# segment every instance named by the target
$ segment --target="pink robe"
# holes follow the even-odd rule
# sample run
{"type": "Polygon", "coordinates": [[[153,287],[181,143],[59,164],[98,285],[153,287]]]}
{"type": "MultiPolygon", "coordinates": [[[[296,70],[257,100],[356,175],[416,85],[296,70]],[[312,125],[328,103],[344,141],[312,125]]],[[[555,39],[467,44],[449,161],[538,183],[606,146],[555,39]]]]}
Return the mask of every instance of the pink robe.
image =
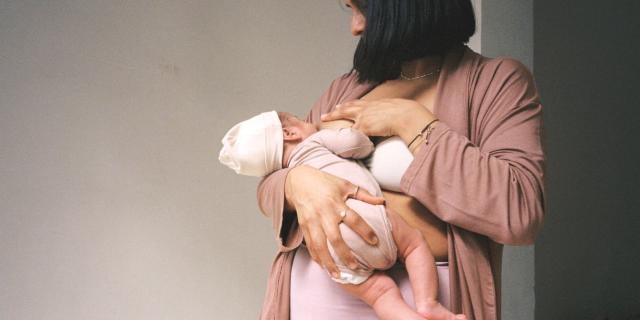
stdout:
{"type": "MultiPolygon", "coordinates": [[[[544,152],[542,142],[542,106],[531,74],[520,62],[505,58],[490,59],[479,55],[464,45],[453,49],[446,55],[438,81],[437,94],[433,109],[440,122],[432,132],[429,142],[420,149],[403,177],[401,184],[402,191],[416,199],[437,217],[447,223],[447,229],[451,311],[465,314],[470,319],[500,319],[500,285],[502,252],[503,244],[516,245],[532,244],[542,224],[545,206],[544,193],[544,152]]],[[[297,225],[294,214],[284,212],[284,183],[289,169],[281,169],[264,178],[258,186],[258,202],[263,213],[272,219],[278,245],[278,253],[273,263],[260,319],[289,319],[290,274],[295,250],[302,242],[302,234],[297,225]]],[[[354,74],[347,74],[335,80],[312,108],[306,120],[320,123],[320,115],[331,111],[337,103],[360,98],[374,87],[370,83],[358,84],[354,74]]]]}

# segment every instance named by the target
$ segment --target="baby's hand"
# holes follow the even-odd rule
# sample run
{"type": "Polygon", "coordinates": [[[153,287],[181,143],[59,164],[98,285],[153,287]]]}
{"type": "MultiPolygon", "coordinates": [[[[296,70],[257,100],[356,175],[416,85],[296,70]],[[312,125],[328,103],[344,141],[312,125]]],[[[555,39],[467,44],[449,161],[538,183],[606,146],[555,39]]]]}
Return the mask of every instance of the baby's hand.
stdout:
{"type": "Polygon", "coordinates": [[[429,320],[465,320],[468,318],[462,314],[456,315],[448,310],[436,300],[429,300],[426,304],[417,306],[417,310],[419,314],[423,316],[429,320]]]}

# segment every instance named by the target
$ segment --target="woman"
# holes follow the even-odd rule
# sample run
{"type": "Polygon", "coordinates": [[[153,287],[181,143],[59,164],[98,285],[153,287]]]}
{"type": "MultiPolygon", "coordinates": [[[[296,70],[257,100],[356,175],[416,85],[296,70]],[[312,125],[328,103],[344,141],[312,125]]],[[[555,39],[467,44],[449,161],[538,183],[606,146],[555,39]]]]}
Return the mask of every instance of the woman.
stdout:
{"type": "MultiPolygon", "coordinates": [[[[544,212],[544,156],[542,142],[542,109],[530,72],[518,62],[506,58],[491,59],[480,56],[463,45],[476,30],[470,0],[347,0],[346,5],[352,9],[351,32],[361,38],[354,56],[354,71],[335,80],[311,110],[307,120],[315,123],[339,119],[351,121],[354,127],[373,137],[393,137],[377,145],[370,170],[387,190],[384,194],[388,210],[394,210],[422,232],[437,260],[446,264],[441,274],[440,296],[454,313],[463,313],[470,319],[500,319],[500,270],[503,245],[532,244],[542,223],[544,212]],[[389,160],[391,167],[376,159],[389,160]]],[[[346,224],[371,243],[375,243],[370,229],[354,211],[348,210],[344,199],[351,197],[372,203],[381,201],[363,192],[353,194],[354,186],[343,180],[309,167],[279,170],[265,178],[258,187],[258,200],[262,212],[272,218],[280,248],[272,268],[262,313],[262,319],[308,319],[312,318],[353,319],[371,318],[372,313],[331,283],[323,268],[330,272],[337,271],[325,243],[329,241],[343,261],[350,262],[353,258],[337,231],[340,223],[346,224]],[[338,213],[346,209],[349,214],[342,220],[338,213]]],[[[408,287],[406,271],[399,265],[391,272],[401,287],[408,287]]],[[[405,298],[411,300],[410,289],[405,298]]]]}

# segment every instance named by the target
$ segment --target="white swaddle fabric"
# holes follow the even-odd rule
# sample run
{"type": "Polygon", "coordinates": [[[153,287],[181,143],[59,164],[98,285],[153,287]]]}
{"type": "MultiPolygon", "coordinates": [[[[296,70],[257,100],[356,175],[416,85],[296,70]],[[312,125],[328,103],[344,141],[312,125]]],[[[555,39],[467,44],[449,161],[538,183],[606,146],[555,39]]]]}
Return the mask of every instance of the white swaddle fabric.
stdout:
{"type": "Polygon", "coordinates": [[[400,187],[401,179],[414,158],[413,154],[409,151],[402,139],[396,136],[392,136],[377,144],[371,156],[367,160],[365,164],[375,178],[382,189],[399,192],[401,192],[400,187]]]}
{"type": "Polygon", "coordinates": [[[282,168],[283,146],[283,136],[282,125],[276,111],[272,111],[262,113],[247,120],[241,122],[232,127],[225,135],[222,140],[223,147],[219,154],[219,161],[223,164],[234,170],[238,174],[261,177],[282,168]]]}

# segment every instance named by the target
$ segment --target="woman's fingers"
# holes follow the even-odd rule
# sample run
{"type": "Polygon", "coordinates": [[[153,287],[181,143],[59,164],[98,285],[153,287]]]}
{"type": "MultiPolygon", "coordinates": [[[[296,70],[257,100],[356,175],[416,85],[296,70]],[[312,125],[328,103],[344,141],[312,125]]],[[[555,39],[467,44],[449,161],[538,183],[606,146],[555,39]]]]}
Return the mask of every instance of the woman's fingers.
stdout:
{"type": "Polygon", "coordinates": [[[315,225],[310,227],[309,228],[309,241],[307,244],[307,248],[312,258],[316,257],[313,259],[336,278],[339,277],[339,271],[334,261],[329,252],[327,244],[327,240],[319,225],[315,225]]]}
{"type": "Polygon", "coordinates": [[[372,245],[378,245],[378,239],[374,231],[359,214],[351,209],[349,209],[347,214],[343,220],[343,222],[367,242],[372,245]]]}
{"type": "Polygon", "coordinates": [[[341,109],[335,109],[335,110],[329,113],[322,115],[321,118],[322,121],[330,121],[343,119],[354,120],[354,118],[351,113],[348,113],[347,110],[341,109]]]}
{"type": "Polygon", "coordinates": [[[318,262],[316,263],[320,264],[320,259],[316,256],[315,251],[313,251],[309,249],[310,245],[313,241],[313,239],[309,230],[306,225],[304,225],[300,224],[299,226],[302,230],[304,241],[307,246],[308,251],[313,261],[318,262]]]}
{"type": "Polygon", "coordinates": [[[292,171],[288,180],[292,203],[296,210],[298,222],[303,234],[308,250],[313,260],[319,264],[336,278],[340,276],[339,271],[333,258],[336,255],[336,261],[341,261],[350,268],[357,268],[358,263],[350,249],[342,237],[339,226],[342,221],[367,242],[372,245],[376,245],[378,241],[372,228],[354,211],[346,206],[345,201],[350,197],[374,204],[384,204],[384,199],[380,197],[374,197],[365,190],[358,188],[352,183],[346,180],[328,173],[323,172],[315,168],[302,166],[296,169],[296,174],[292,171]],[[336,254],[332,256],[328,243],[336,254]],[[343,220],[340,213],[346,211],[343,220]]]}
{"type": "Polygon", "coordinates": [[[372,101],[361,100],[363,99],[356,99],[358,100],[353,100],[342,103],[337,105],[336,108],[337,109],[346,109],[352,107],[356,107],[354,106],[361,107],[365,106],[372,103],[370,102],[372,101]]]}
{"type": "MultiPolygon", "coordinates": [[[[350,228],[371,245],[377,245],[378,240],[374,231],[357,212],[349,208],[347,216],[342,221],[350,227],[350,228]]],[[[386,202],[383,197],[377,197],[370,194],[367,190],[349,182],[344,185],[347,189],[345,198],[352,198],[375,205],[382,205],[386,202]]]]}
{"type": "Polygon", "coordinates": [[[385,199],[383,197],[379,197],[371,195],[367,190],[362,188],[358,188],[356,193],[354,194],[350,194],[350,197],[370,204],[377,205],[382,205],[385,203],[385,199]]]}
{"type": "Polygon", "coordinates": [[[321,116],[321,121],[328,121],[342,119],[346,119],[350,120],[355,121],[362,107],[366,105],[367,102],[362,100],[356,100],[348,102],[337,105],[333,112],[328,113],[321,116]]]}
{"type": "MultiPolygon", "coordinates": [[[[328,222],[324,227],[328,239],[335,252],[339,259],[351,269],[353,270],[357,269],[358,265],[357,261],[353,255],[350,248],[345,243],[339,228],[339,224],[341,223],[340,219],[336,219],[336,220],[328,222]]],[[[352,213],[348,213],[348,210],[346,210],[347,214],[345,217],[352,213]]],[[[338,212],[333,214],[338,215],[338,212]]],[[[331,212],[326,214],[332,214],[331,212]]]]}

